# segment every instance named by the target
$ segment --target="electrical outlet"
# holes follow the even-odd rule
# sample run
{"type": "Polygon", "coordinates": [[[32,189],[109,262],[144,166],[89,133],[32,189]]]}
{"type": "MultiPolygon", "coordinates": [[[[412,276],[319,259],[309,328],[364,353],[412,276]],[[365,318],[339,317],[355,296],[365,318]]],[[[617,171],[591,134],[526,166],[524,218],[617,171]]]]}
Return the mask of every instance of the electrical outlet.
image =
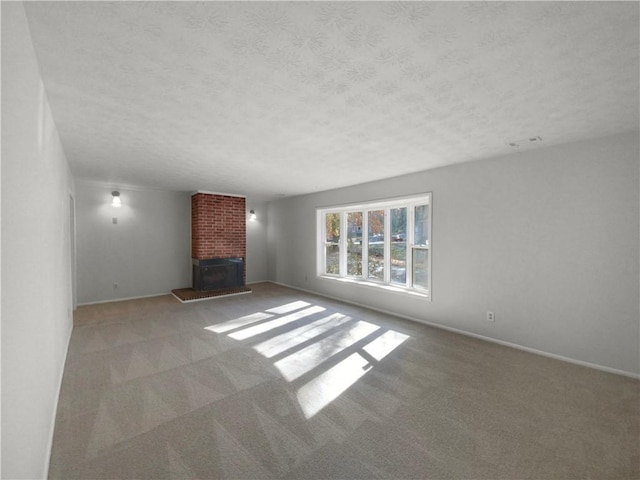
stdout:
{"type": "Polygon", "coordinates": [[[118,284],[116,283],[114,283],[113,286],[114,289],[117,289],[118,288],[118,284]]]}
{"type": "Polygon", "coordinates": [[[488,311],[486,315],[486,317],[487,321],[494,322],[495,320],[495,313],[490,311],[488,311]]]}

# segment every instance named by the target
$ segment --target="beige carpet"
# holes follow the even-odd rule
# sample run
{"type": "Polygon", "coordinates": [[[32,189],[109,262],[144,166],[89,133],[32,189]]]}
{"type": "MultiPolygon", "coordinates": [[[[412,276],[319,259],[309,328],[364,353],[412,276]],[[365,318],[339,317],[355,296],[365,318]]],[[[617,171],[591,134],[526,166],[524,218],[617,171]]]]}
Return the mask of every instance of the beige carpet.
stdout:
{"type": "Polygon", "coordinates": [[[61,391],[50,468],[51,479],[165,479],[265,479],[269,478],[320,479],[480,478],[485,479],[636,479],[640,477],[639,382],[472,339],[271,284],[251,285],[254,293],[183,305],[171,296],[82,307],[77,312],[61,391]]]}

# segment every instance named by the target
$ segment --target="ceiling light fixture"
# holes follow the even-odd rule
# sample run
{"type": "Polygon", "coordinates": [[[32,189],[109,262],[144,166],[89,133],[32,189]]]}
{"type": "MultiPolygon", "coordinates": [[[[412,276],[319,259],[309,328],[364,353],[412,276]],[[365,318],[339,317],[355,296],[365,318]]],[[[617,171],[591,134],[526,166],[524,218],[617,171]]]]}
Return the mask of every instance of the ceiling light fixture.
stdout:
{"type": "Polygon", "coordinates": [[[115,207],[121,207],[122,204],[120,196],[120,192],[116,191],[113,191],[112,194],[112,206],[115,207]]]}

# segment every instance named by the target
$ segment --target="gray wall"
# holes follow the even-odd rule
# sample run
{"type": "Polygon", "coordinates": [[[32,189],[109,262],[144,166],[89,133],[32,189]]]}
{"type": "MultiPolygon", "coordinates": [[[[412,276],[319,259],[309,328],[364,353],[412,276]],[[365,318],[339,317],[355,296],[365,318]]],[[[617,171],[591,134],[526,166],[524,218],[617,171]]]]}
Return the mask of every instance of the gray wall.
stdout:
{"type": "MultiPolygon", "coordinates": [[[[143,189],[125,189],[78,181],[77,186],[77,250],[78,304],[84,304],[170,293],[171,289],[191,287],[191,192],[177,192],[143,189]],[[114,188],[120,191],[123,205],[118,209],[111,206],[111,192],[114,188]],[[114,216],[119,220],[113,225],[114,216]]],[[[253,208],[258,214],[257,222],[247,222],[247,283],[267,280],[266,241],[266,227],[267,209],[265,204],[252,202],[250,207],[248,199],[247,209],[253,208]]]]}
{"type": "Polygon", "coordinates": [[[2,412],[2,478],[27,479],[46,478],[60,384],[72,326],[72,294],[70,201],[73,194],[73,182],[44,91],[30,36],[22,3],[3,2],[2,7],[2,232],[2,350],[2,412]]]}
{"type": "Polygon", "coordinates": [[[274,202],[270,205],[268,233],[269,275],[272,280],[424,321],[610,369],[638,375],[640,371],[639,333],[639,140],[637,132],[612,137],[521,152],[502,157],[435,169],[412,175],[274,202]],[[432,302],[401,296],[378,289],[317,278],[315,208],[413,194],[433,191],[432,249],[433,255],[432,302]],[[496,312],[495,323],[485,321],[488,310],[496,312]]]}
{"type": "Polygon", "coordinates": [[[190,193],[147,190],[119,189],[123,205],[115,209],[111,204],[111,191],[116,188],[77,182],[77,250],[78,304],[84,304],[119,299],[165,294],[176,288],[191,287],[190,237],[191,233],[191,206],[190,193]],[[115,216],[117,224],[112,223],[115,216]]]}
{"type": "Polygon", "coordinates": [[[247,255],[246,262],[247,274],[246,283],[254,283],[268,280],[267,261],[267,227],[268,211],[267,204],[255,202],[247,198],[246,205],[247,211],[254,209],[256,213],[257,219],[252,222],[247,222],[247,255]]]}

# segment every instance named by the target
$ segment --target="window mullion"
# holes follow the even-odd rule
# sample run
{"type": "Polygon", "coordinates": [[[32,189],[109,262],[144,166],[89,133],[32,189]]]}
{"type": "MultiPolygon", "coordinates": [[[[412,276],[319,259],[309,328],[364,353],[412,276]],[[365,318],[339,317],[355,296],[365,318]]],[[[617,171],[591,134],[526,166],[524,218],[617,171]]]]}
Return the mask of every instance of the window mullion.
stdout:
{"type": "Polygon", "coordinates": [[[344,211],[340,213],[340,231],[339,246],[340,258],[339,275],[342,277],[346,276],[347,272],[347,215],[344,211]]]}
{"type": "Polygon", "coordinates": [[[384,282],[388,284],[391,280],[391,221],[390,208],[386,207],[384,210],[384,282]]]}
{"type": "Polygon", "coordinates": [[[327,213],[325,212],[317,216],[317,225],[318,231],[322,231],[322,241],[319,247],[319,251],[317,269],[319,275],[326,273],[327,267],[327,257],[326,253],[327,249],[327,238],[326,231],[327,213]]]}
{"type": "Polygon", "coordinates": [[[415,235],[414,225],[415,205],[410,203],[407,207],[407,241],[406,273],[406,287],[413,287],[413,247],[415,243],[414,235],[415,235]]]}
{"type": "Polygon", "coordinates": [[[368,220],[369,210],[363,210],[362,215],[362,271],[362,275],[364,279],[369,279],[368,262],[368,251],[369,247],[368,228],[369,218],[368,220]]]}

